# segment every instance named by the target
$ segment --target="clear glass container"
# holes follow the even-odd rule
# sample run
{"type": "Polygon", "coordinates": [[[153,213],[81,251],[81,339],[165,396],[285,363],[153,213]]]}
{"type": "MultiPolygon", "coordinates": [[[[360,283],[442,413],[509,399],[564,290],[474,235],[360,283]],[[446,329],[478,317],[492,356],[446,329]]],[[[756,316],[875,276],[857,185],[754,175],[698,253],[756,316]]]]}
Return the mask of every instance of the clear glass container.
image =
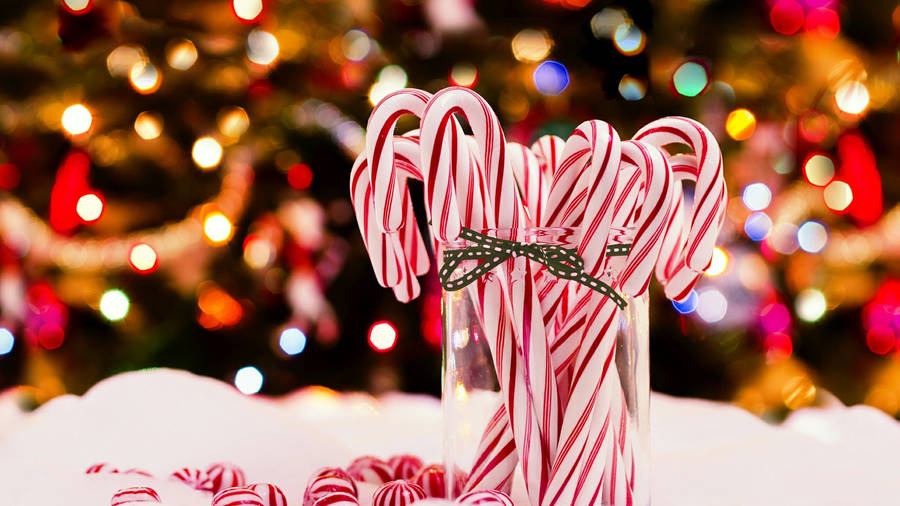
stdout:
{"type": "MultiPolygon", "coordinates": [[[[526,284],[543,265],[519,255],[458,291],[443,291],[442,298],[443,337],[443,437],[445,466],[469,477],[466,491],[494,488],[510,492],[517,504],[536,504],[543,493],[535,492],[541,485],[529,482],[527,493],[521,461],[502,452],[514,438],[498,426],[507,426],[504,402],[507,397],[500,387],[491,350],[497,333],[485,325],[478,294],[505,283],[510,293],[523,294],[526,284]]],[[[637,298],[625,297],[625,309],[615,309],[617,324],[604,337],[615,335],[614,344],[604,339],[606,355],[614,354],[614,374],[606,375],[600,385],[592,413],[586,455],[594,457],[579,459],[571,468],[584,473],[584,484],[569,501],[573,504],[620,504],[649,505],[649,384],[647,295],[637,298]],[[615,439],[597,434],[613,434],[601,421],[615,419],[609,426],[616,429],[615,439]],[[618,475],[618,484],[609,478],[618,475]]],[[[555,309],[548,344],[560,398],[567,399],[573,375],[563,359],[581,348],[575,340],[575,351],[563,352],[564,346],[553,347],[559,330],[576,328],[575,336],[582,340],[584,329],[563,317],[566,311],[555,309]]],[[[579,230],[559,228],[533,228],[529,229],[478,231],[487,235],[518,242],[575,248],[579,230]]],[[[543,294],[542,305],[568,290],[568,299],[560,299],[569,309],[568,314],[578,314],[573,310],[576,302],[590,292],[574,282],[543,273],[530,285],[543,294]]],[[[625,256],[609,256],[599,279],[611,285],[625,261],[625,256]]],[[[609,245],[630,243],[632,231],[618,229],[610,232],[609,245]]],[[[438,256],[441,261],[446,250],[470,247],[471,243],[459,241],[439,245],[438,256]]],[[[478,265],[478,260],[465,260],[457,267],[453,277],[458,277],[478,265]]],[[[453,498],[452,480],[447,480],[447,496],[453,498]]],[[[574,400],[568,408],[580,404],[574,400]]],[[[518,347],[523,344],[513,337],[518,347]]]]}

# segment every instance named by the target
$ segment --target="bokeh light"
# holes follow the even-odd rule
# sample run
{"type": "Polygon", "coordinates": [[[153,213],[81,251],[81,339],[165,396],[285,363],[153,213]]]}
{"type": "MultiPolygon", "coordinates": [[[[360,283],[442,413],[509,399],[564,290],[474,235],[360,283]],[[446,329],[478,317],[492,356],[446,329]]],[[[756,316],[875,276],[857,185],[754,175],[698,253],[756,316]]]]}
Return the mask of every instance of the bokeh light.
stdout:
{"type": "Polygon", "coordinates": [[[568,71],[564,65],[556,61],[551,60],[547,60],[538,65],[533,74],[533,81],[538,91],[543,94],[553,96],[558,95],[564,91],[569,85],[569,76],[568,71]]]}
{"type": "Polygon", "coordinates": [[[761,327],[768,333],[779,332],[783,332],[790,326],[791,320],[788,308],[783,304],[779,302],[775,302],[764,305],[759,313],[759,322],[761,327]]]}
{"type": "Polygon", "coordinates": [[[123,45],[115,48],[109,54],[106,61],[108,70],[111,76],[116,77],[127,77],[135,64],[147,60],[146,54],[143,48],[139,46],[129,45],[123,45]]]}
{"type": "Polygon", "coordinates": [[[150,111],[144,111],[137,115],[134,124],[134,130],[142,139],[149,140],[155,139],[161,135],[163,127],[163,117],[158,113],[150,111]]]}
{"type": "Polygon", "coordinates": [[[198,52],[193,42],[186,39],[181,39],[170,42],[167,47],[166,56],[168,65],[174,69],[183,71],[191,68],[198,59],[198,52]]]}
{"type": "Polygon", "coordinates": [[[91,112],[87,107],[82,104],[74,104],[67,107],[63,112],[61,118],[61,123],[64,130],[71,135],[77,135],[85,133],[90,129],[93,119],[91,112]]]}
{"type": "Polygon", "coordinates": [[[731,138],[738,141],[743,141],[751,137],[755,130],[756,126],[756,118],[752,112],[745,108],[740,108],[732,111],[728,114],[726,121],[726,131],[731,138]]]}
{"type": "Polygon", "coordinates": [[[303,331],[296,327],[288,327],[281,332],[279,338],[279,347],[288,355],[297,355],[303,352],[307,343],[307,338],[303,331]]]}
{"type": "Polygon", "coordinates": [[[819,320],[825,313],[827,309],[827,301],[825,296],[822,291],[812,288],[807,288],[798,293],[795,300],[795,311],[799,319],[808,322],[813,322],[819,320]]]}
{"type": "Polygon", "coordinates": [[[198,289],[197,306],[199,310],[197,320],[203,327],[209,330],[216,330],[237,324],[241,321],[244,311],[242,305],[227,292],[212,281],[202,282],[198,289]]]}
{"type": "Polygon", "coordinates": [[[770,20],[773,27],[778,33],[789,35],[793,34],[800,30],[804,23],[804,10],[801,4],[793,0],[777,0],[770,10],[770,20]]]}
{"type": "Polygon", "coordinates": [[[623,98],[628,101],[634,101],[641,100],[646,94],[646,84],[641,80],[626,74],[620,81],[618,87],[618,91],[623,98]]]}
{"type": "Polygon", "coordinates": [[[645,48],[646,38],[642,30],[636,26],[630,23],[623,23],[616,27],[613,33],[613,43],[616,49],[624,55],[631,56],[639,54],[645,48]]]}
{"type": "Polygon", "coordinates": [[[264,380],[262,373],[256,367],[250,366],[245,366],[237,371],[234,378],[234,385],[239,391],[246,395],[252,395],[257,393],[261,390],[264,380]]]}
{"type": "Polygon", "coordinates": [[[699,298],[696,290],[692,289],[691,290],[683,302],[672,301],[673,306],[680,314],[689,314],[695,311],[697,307],[699,302],[699,298]]]}
{"type": "Polygon", "coordinates": [[[893,328],[886,325],[874,325],[866,332],[866,344],[871,351],[879,355],[885,355],[889,353],[895,348],[896,340],[893,328]]]}
{"type": "Polygon", "coordinates": [[[826,206],[833,211],[840,212],[844,211],[852,203],[853,197],[852,189],[846,182],[835,180],[827,185],[823,193],[826,206]]]}
{"type": "Polygon", "coordinates": [[[313,173],[309,166],[303,163],[293,164],[289,170],[287,176],[288,182],[293,189],[300,190],[304,190],[310,187],[313,177],[313,173]]]}
{"type": "Polygon", "coordinates": [[[113,289],[104,292],[100,299],[99,308],[102,315],[110,321],[118,321],[123,319],[129,312],[130,302],[125,293],[117,289],[113,289]]]}
{"type": "Polygon", "coordinates": [[[277,59],[279,52],[279,45],[275,36],[269,32],[259,29],[254,29],[248,34],[247,41],[247,55],[249,60],[254,63],[261,65],[267,65],[271,64],[277,59]]]}
{"type": "Polygon", "coordinates": [[[218,130],[225,136],[233,138],[237,138],[244,134],[249,127],[250,123],[249,117],[246,111],[242,108],[238,106],[230,106],[222,109],[219,113],[217,119],[218,130]]]}
{"type": "Polygon", "coordinates": [[[244,22],[252,22],[257,20],[263,12],[263,0],[232,0],[232,8],[233,12],[238,19],[244,22]]]}
{"type": "Polygon", "coordinates": [[[141,94],[149,94],[158,90],[161,84],[162,77],[157,67],[148,61],[141,61],[134,64],[129,72],[129,81],[133,89],[141,94]]]}
{"type": "Polygon", "coordinates": [[[752,240],[757,241],[761,241],[767,237],[773,225],[771,218],[766,213],[760,212],[756,212],[749,215],[745,221],[744,226],[745,234],[752,240]]]}
{"type": "Polygon", "coordinates": [[[15,336],[9,329],[4,327],[0,327],[0,355],[4,355],[8,354],[13,350],[15,343],[15,336]]]}
{"type": "Polygon", "coordinates": [[[381,321],[373,324],[370,328],[368,334],[368,341],[370,346],[377,352],[387,352],[395,347],[397,339],[397,332],[395,328],[390,322],[385,321],[381,321]]]}
{"type": "Polygon", "coordinates": [[[762,183],[753,183],[746,186],[742,193],[742,201],[747,209],[754,211],[761,211],[767,208],[771,202],[772,198],[772,192],[766,184],[762,183]]]}
{"type": "Polygon", "coordinates": [[[840,33],[840,19],[837,12],[829,8],[816,8],[807,12],[805,18],[804,31],[815,36],[825,39],[833,39],[840,33]]]}
{"type": "Polygon", "coordinates": [[[137,272],[146,274],[155,271],[158,265],[158,256],[154,248],[150,245],[146,243],[136,243],[131,249],[129,255],[129,263],[133,269],[137,272]]]}
{"type": "Polygon", "coordinates": [[[768,362],[778,362],[786,359],[793,353],[793,343],[791,338],[787,333],[781,332],[773,332],[766,335],[763,342],[763,346],[768,362]]]}
{"type": "Polygon", "coordinates": [[[397,65],[386,65],[379,73],[377,79],[373,84],[369,91],[369,100],[372,105],[377,105],[384,97],[393,92],[405,88],[407,84],[407,75],[404,69],[397,65]]]}
{"type": "Polygon", "coordinates": [[[245,239],[243,253],[243,257],[246,264],[250,267],[256,269],[261,269],[269,266],[274,261],[276,253],[274,245],[268,239],[252,234],[245,239]]]}
{"type": "Polygon", "coordinates": [[[542,60],[547,57],[553,45],[553,41],[545,30],[525,29],[516,34],[511,43],[511,48],[514,56],[517,60],[528,63],[535,63],[542,60]]]}
{"type": "Polygon", "coordinates": [[[843,84],[835,91],[834,96],[835,102],[837,106],[842,112],[853,115],[858,115],[865,111],[869,104],[870,98],[868,89],[863,83],[856,81],[850,81],[843,84]]]}
{"type": "Polygon", "coordinates": [[[192,157],[196,165],[202,169],[208,170],[216,167],[220,163],[223,153],[223,149],[220,143],[211,137],[201,137],[196,140],[192,148],[192,157]]]}
{"type": "Polygon", "coordinates": [[[65,9],[74,14],[82,14],[88,12],[92,6],[94,0],[63,0],[62,3],[65,9]]]}
{"type": "Polygon", "coordinates": [[[346,59],[355,62],[363,61],[370,53],[374,44],[366,32],[358,29],[351,29],[345,33],[341,40],[341,51],[346,59]]]}
{"type": "Polygon", "coordinates": [[[812,184],[818,186],[824,186],[828,184],[834,176],[835,170],[834,164],[831,158],[826,155],[819,153],[808,156],[803,165],[804,174],[807,180],[812,184]]]}
{"type": "Polygon", "coordinates": [[[212,212],[207,215],[204,220],[203,227],[204,233],[207,239],[214,244],[221,244],[229,240],[233,232],[233,227],[231,222],[222,212],[212,212]]]}
{"type": "Polygon", "coordinates": [[[456,86],[459,86],[471,88],[477,83],[478,75],[478,71],[476,67],[470,63],[462,62],[453,65],[450,72],[449,79],[450,83],[456,86]]]}
{"type": "Polygon", "coordinates": [[[766,239],[767,243],[776,251],[784,255],[789,255],[795,252],[799,247],[797,237],[798,227],[792,223],[784,222],[780,222],[775,225],[766,239]]]}
{"type": "Polygon", "coordinates": [[[818,221],[811,220],[805,222],[798,228],[797,235],[797,240],[800,248],[806,252],[815,254],[823,250],[827,243],[828,239],[828,233],[826,227],[818,221]]]}
{"type": "Polygon", "coordinates": [[[590,23],[592,32],[595,37],[599,39],[604,38],[612,38],[616,28],[623,24],[630,23],[626,11],[618,7],[606,7],[592,17],[590,23]]]}
{"type": "Polygon", "coordinates": [[[711,259],[709,267],[704,272],[705,275],[713,277],[720,275],[726,271],[729,262],[729,258],[726,252],[721,247],[715,247],[711,259]]]}
{"type": "Polygon", "coordinates": [[[700,94],[708,87],[709,81],[707,70],[703,65],[695,61],[686,61],[679,66],[673,74],[672,81],[675,91],[682,96],[690,97],[694,97],[700,94]]]}
{"type": "Polygon", "coordinates": [[[80,196],[76,203],[76,212],[80,219],[86,224],[95,222],[101,217],[104,210],[104,202],[101,196],[96,193],[88,193],[80,196]]]}
{"type": "Polygon", "coordinates": [[[708,323],[715,323],[720,321],[725,317],[728,307],[728,301],[722,292],[714,288],[710,288],[698,293],[698,301],[696,309],[696,314],[704,321],[708,323]]]}

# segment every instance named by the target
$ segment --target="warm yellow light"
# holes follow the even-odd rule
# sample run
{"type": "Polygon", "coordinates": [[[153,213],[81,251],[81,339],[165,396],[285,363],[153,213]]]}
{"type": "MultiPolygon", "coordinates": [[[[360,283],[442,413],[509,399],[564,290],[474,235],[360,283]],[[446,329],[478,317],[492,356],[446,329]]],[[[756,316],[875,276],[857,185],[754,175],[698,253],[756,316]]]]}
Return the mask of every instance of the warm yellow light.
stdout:
{"type": "Polygon", "coordinates": [[[469,63],[458,63],[451,68],[450,79],[453,84],[458,86],[469,87],[473,86],[477,82],[478,73],[477,68],[473,65],[469,63]]]}
{"type": "Polygon", "coordinates": [[[253,20],[259,16],[263,9],[263,4],[262,0],[233,0],[232,3],[235,15],[242,20],[249,21],[253,20]]]}
{"type": "Polygon", "coordinates": [[[223,108],[218,115],[218,129],[223,135],[234,138],[240,137],[249,128],[249,117],[244,109],[236,106],[223,108]]]}
{"type": "Polygon", "coordinates": [[[812,288],[807,288],[800,292],[795,299],[795,309],[799,318],[808,322],[813,322],[819,320],[825,313],[827,309],[827,301],[824,294],[819,290],[812,288]]]}
{"type": "Polygon", "coordinates": [[[624,55],[629,56],[637,55],[644,49],[646,42],[646,37],[641,29],[629,22],[625,22],[616,27],[613,33],[613,43],[616,49],[624,55]]]}
{"type": "Polygon", "coordinates": [[[78,215],[84,222],[88,223],[98,220],[102,213],[104,205],[102,199],[97,195],[93,193],[88,193],[80,197],[76,204],[76,212],[78,215]]]}
{"type": "Polygon", "coordinates": [[[824,191],[824,199],[827,207],[832,210],[837,211],[843,211],[850,205],[853,199],[853,195],[851,187],[846,182],[835,180],[828,184],[824,191]]]}
{"type": "Polygon", "coordinates": [[[840,86],[835,92],[834,96],[837,107],[842,111],[848,114],[856,115],[862,113],[868,107],[870,98],[867,87],[862,83],[858,81],[850,81],[840,86]]]}
{"type": "Polygon", "coordinates": [[[521,62],[534,63],[543,60],[549,53],[552,47],[553,43],[546,31],[542,30],[529,29],[525,29],[516,34],[512,41],[511,46],[514,57],[521,62]]]}
{"type": "Polygon", "coordinates": [[[79,12],[84,10],[88,8],[91,4],[91,0],[64,0],[64,4],[73,12],[79,12]]]}
{"type": "Polygon", "coordinates": [[[713,251],[711,262],[705,273],[708,276],[717,276],[725,272],[728,264],[728,256],[726,252],[717,246],[713,251]]]}
{"type": "Polygon", "coordinates": [[[279,52],[279,45],[275,36],[269,32],[259,29],[255,29],[248,34],[247,41],[247,55],[249,60],[254,63],[261,65],[268,65],[274,62],[278,56],[279,52]]]}
{"type": "Polygon", "coordinates": [[[110,75],[117,77],[127,77],[134,65],[140,62],[146,61],[147,57],[142,47],[137,46],[123,45],[117,47],[110,52],[107,58],[107,65],[110,75]]]}
{"type": "Polygon", "coordinates": [[[129,80],[133,89],[142,94],[149,94],[158,90],[161,84],[161,75],[157,68],[150,62],[144,61],[134,64],[129,73],[129,80]]]}
{"type": "Polygon", "coordinates": [[[739,108],[729,113],[726,120],[726,131],[734,140],[741,141],[748,139],[754,133],[756,125],[756,119],[753,113],[747,109],[743,108],[739,108]]]}
{"type": "Polygon", "coordinates": [[[181,39],[176,41],[172,41],[167,48],[167,62],[169,66],[177,70],[186,70],[192,67],[198,58],[198,52],[193,42],[186,39],[181,39]]]}
{"type": "Polygon", "coordinates": [[[211,169],[215,167],[220,163],[223,153],[222,146],[216,140],[211,137],[201,137],[194,142],[192,150],[192,157],[195,163],[202,169],[211,169]]]}
{"type": "Polygon", "coordinates": [[[828,156],[821,154],[816,154],[809,157],[804,165],[804,171],[809,182],[814,185],[819,186],[824,186],[828,184],[834,176],[835,170],[833,161],[828,156]]]}
{"type": "Polygon", "coordinates": [[[156,267],[158,258],[156,251],[148,244],[144,243],[138,243],[132,247],[129,257],[130,264],[139,272],[145,272],[153,270],[156,267]]]}
{"type": "Polygon", "coordinates": [[[372,105],[376,105],[383,98],[392,92],[397,91],[407,86],[407,75],[404,69],[397,65],[387,65],[379,73],[376,81],[369,90],[369,100],[372,105]]]}
{"type": "Polygon", "coordinates": [[[254,237],[246,242],[243,253],[243,257],[246,264],[252,268],[259,269],[266,267],[274,260],[275,254],[275,250],[274,246],[269,240],[258,237],[254,237]]]}
{"type": "Polygon", "coordinates": [[[232,234],[233,228],[231,222],[225,215],[219,212],[212,212],[207,215],[204,220],[204,233],[208,240],[214,244],[221,244],[229,240],[232,234]]]}
{"type": "Polygon", "coordinates": [[[144,111],[137,116],[134,123],[135,132],[142,138],[146,140],[156,139],[161,134],[163,126],[163,119],[158,113],[149,111],[144,111]]]}
{"type": "Polygon", "coordinates": [[[63,112],[61,119],[61,123],[64,130],[71,135],[77,135],[82,134],[88,131],[92,124],[92,114],[83,104],[74,104],[67,107],[63,112]]]}
{"type": "Polygon", "coordinates": [[[117,321],[125,318],[129,310],[130,304],[128,297],[121,290],[113,289],[105,292],[100,299],[99,306],[100,312],[108,319],[112,321],[117,321]]]}

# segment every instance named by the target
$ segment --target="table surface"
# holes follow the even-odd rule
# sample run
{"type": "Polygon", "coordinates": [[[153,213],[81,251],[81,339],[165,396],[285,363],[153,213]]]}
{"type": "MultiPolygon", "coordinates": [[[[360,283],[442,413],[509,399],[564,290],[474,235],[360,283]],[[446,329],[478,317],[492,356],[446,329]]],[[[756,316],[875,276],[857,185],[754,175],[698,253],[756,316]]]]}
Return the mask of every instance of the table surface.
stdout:
{"type": "MultiPolygon", "coordinates": [[[[140,485],[153,486],[169,506],[208,506],[209,496],[164,478],[184,466],[204,468],[212,462],[227,461],[242,466],[251,482],[272,482],[285,489],[291,506],[298,505],[307,478],[313,470],[326,465],[344,466],[354,457],[368,453],[383,457],[399,453],[414,453],[434,463],[441,458],[440,402],[435,398],[392,393],[377,399],[364,394],[338,394],[323,388],[310,388],[276,399],[243,396],[228,384],[180,371],[160,369],[123,374],[103,381],[82,396],[65,396],[52,400],[33,413],[23,414],[16,408],[14,391],[0,395],[0,495],[3,504],[38,506],[105,506],[116,489],[140,485]],[[84,475],[85,468],[102,461],[120,469],[139,468],[153,473],[157,478],[120,474],[84,475]]],[[[744,411],[725,404],[653,394],[651,407],[652,503],[656,506],[791,506],[900,505],[900,423],[869,407],[832,406],[797,410],[782,425],[770,425],[744,411]]]]}

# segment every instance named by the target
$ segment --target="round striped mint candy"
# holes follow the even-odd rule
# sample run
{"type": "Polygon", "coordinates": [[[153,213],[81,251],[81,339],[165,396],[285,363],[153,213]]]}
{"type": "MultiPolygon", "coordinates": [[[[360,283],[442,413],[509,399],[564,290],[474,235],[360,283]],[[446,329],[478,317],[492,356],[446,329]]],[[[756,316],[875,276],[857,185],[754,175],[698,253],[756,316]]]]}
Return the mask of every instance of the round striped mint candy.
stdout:
{"type": "MultiPolygon", "coordinates": [[[[446,481],[444,466],[439,464],[431,464],[418,471],[411,481],[423,488],[428,497],[439,498],[446,498],[446,481]]],[[[461,471],[457,471],[454,476],[453,489],[453,495],[458,496],[461,492],[465,482],[465,477],[461,471]]]]}
{"type": "Polygon", "coordinates": [[[224,489],[217,493],[214,497],[211,504],[213,506],[265,506],[262,498],[255,492],[246,488],[235,487],[224,489]]]}
{"type": "Polygon", "coordinates": [[[494,490],[486,490],[482,491],[475,491],[469,492],[457,498],[456,503],[468,506],[514,506],[512,499],[506,494],[502,492],[494,490]]]}
{"type": "Polygon", "coordinates": [[[150,473],[146,471],[139,469],[132,468],[121,472],[124,474],[134,474],[143,476],[148,477],[154,476],[150,473]]]}
{"type": "Polygon", "coordinates": [[[392,469],[393,477],[396,480],[412,478],[424,465],[421,459],[412,455],[396,455],[389,458],[387,462],[392,469]]]}
{"type": "Polygon", "coordinates": [[[307,506],[314,504],[320,498],[333,493],[346,493],[358,498],[358,494],[353,484],[343,477],[335,475],[326,475],[315,478],[308,486],[304,494],[304,505],[307,506]]]}
{"type": "Polygon", "coordinates": [[[388,463],[376,457],[370,456],[364,456],[356,459],[348,466],[347,471],[352,478],[366,483],[381,484],[392,480],[393,476],[393,472],[388,463]]]}
{"type": "Polygon", "coordinates": [[[280,488],[272,484],[264,483],[257,483],[247,486],[246,488],[258,494],[262,498],[264,506],[287,506],[288,504],[286,496],[280,488]]]}
{"type": "Polygon", "coordinates": [[[141,503],[160,503],[160,498],[156,491],[149,487],[132,487],[119,490],[112,496],[110,506],[120,506],[131,505],[141,503]]]}
{"type": "Polygon", "coordinates": [[[384,484],[377,489],[373,498],[373,506],[408,506],[415,502],[426,498],[425,491],[418,485],[402,480],[396,480],[384,484]]]}
{"type": "Polygon", "coordinates": [[[90,466],[86,469],[85,474],[111,473],[118,473],[118,470],[107,463],[99,463],[90,466]]]}
{"type": "Polygon", "coordinates": [[[354,496],[344,492],[335,492],[321,497],[313,503],[313,506],[359,506],[359,500],[354,496]]]}
{"type": "Polygon", "coordinates": [[[206,472],[199,469],[185,467],[173,473],[170,478],[174,480],[178,480],[191,487],[198,490],[210,492],[212,491],[212,484],[206,472]]]}
{"type": "Polygon", "coordinates": [[[317,478],[324,476],[336,476],[344,479],[349,483],[350,483],[353,489],[353,495],[358,495],[358,492],[355,481],[344,469],[337,467],[323,467],[313,473],[307,483],[307,486],[311,485],[317,478]]]}
{"type": "Polygon", "coordinates": [[[244,486],[246,483],[244,472],[238,467],[229,463],[214,463],[206,471],[211,483],[211,489],[214,494],[224,489],[244,486]]]}

